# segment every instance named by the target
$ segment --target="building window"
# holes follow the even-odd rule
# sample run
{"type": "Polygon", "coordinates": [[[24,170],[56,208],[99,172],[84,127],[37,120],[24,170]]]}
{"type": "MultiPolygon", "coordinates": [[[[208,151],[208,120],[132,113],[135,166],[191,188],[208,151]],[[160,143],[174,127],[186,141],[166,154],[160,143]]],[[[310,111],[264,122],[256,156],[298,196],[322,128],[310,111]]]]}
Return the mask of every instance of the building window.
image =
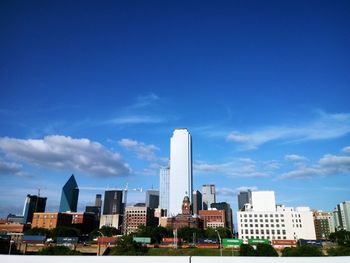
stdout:
{"type": "Polygon", "coordinates": [[[269,224],[264,225],[267,227],[269,227],[269,224]]]}
{"type": "Polygon", "coordinates": [[[276,227],[280,227],[280,225],[278,224],[276,224],[276,227]]]}

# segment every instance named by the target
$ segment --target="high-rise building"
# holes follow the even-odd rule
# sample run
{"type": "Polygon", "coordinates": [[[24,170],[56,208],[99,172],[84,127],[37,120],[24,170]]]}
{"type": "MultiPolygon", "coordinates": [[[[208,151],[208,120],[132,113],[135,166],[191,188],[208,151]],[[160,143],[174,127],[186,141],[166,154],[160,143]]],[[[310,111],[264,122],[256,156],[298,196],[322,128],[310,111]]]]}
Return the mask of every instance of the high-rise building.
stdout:
{"type": "Polygon", "coordinates": [[[102,195],[100,194],[96,194],[95,202],[95,206],[100,207],[102,207],[102,195]]]}
{"type": "Polygon", "coordinates": [[[229,204],[225,202],[221,202],[219,203],[215,203],[211,204],[211,208],[214,208],[218,210],[224,210],[225,212],[225,226],[230,229],[230,232],[233,233],[234,233],[233,225],[233,221],[232,210],[229,204]]]}
{"type": "Polygon", "coordinates": [[[244,209],[244,205],[251,202],[251,190],[246,190],[248,191],[241,191],[238,195],[238,210],[240,210],[244,209]]]}
{"type": "Polygon", "coordinates": [[[213,184],[206,184],[202,186],[202,196],[203,206],[203,210],[208,210],[211,206],[212,203],[216,203],[216,196],[215,185],[213,184]]]}
{"type": "Polygon", "coordinates": [[[124,207],[123,202],[123,191],[121,190],[107,190],[106,192],[105,190],[103,215],[122,214],[123,214],[124,207]]]}
{"type": "Polygon", "coordinates": [[[329,212],[319,211],[315,211],[313,212],[315,228],[316,235],[316,239],[321,240],[327,240],[329,237],[330,233],[335,232],[334,222],[333,217],[333,213],[329,212]]]}
{"type": "Polygon", "coordinates": [[[68,212],[68,211],[72,212],[76,212],[77,210],[78,199],[79,191],[77,183],[73,174],[71,176],[62,189],[61,199],[60,203],[59,212],[68,212]]]}
{"type": "Polygon", "coordinates": [[[32,222],[33,214],[36,212],[45,212],[46,203],[47,199],[46,197],[41,197],[36,195],[32,195],[28,194],[25,200],[25,202],[23,212],[23,223],[26,224],[30,223],[32,222]]]}
{"type": "Polygon", "coordinates": [[[147,207],[126,207],[125,212],[125,216],[126,218],[125,223],[124,234],[128,234],[132,233],[136,231],[140,225],[149,226],[153,226],[153,227],[157,225],[157,221],[154,216],[154,209],[151,209],[147,207]]]}
{"type": "Polygon", "coordinates": [[[159,204],[159,191],[157,190],[147,190],[146,193],[146,201],[145,206],[149,208],[154,209],[158,208],[159,204]]]}
{"type": "Polygon", "coordinates": [[[336,230],[343,230],[350,231],[350,201],[344,201],[336,206],[335,213],[336,230]]]}
{"type": "Polygon", "coordinates": [[[193,189],[192,182],[192,147],[191,136],[187,129],[183,128],[175,129],[171,138],[170,143],[170,173],[169,200],[169,210],[168,215],[176,215],[181,213],[182,202],[185,196],[188,196],[191,203],[192,203],[192,193],[193,189]]]}
{"type": "Polygon", "coordinates": [[[193,215],[197,215],[199,210],[202,210],[202,196],[201,192],[198,191],[198,190],[194,190],[196,191],[193,191],[193,198],[192,209],[193,215]]]}
{"type": "Polygon", "coordinates": [[[237,212],[237,217],[238,235],[240,239],[258,239],[281,240],[315,239],[316,237],[312,211],[307,207],[301,207],[293,208],[280,205],[276,206],[275,204],[274,193],[270,191],[252,191],[252,199],[250,203],[245,205],[245,209],[237,212]]]}
{"type": "Polygon", "coordinates": [[[169,209],[169,187],[170,171],[169,167],[162,167],[160,170],[160,184],[159,203],[159,208],[163,210],[164,210],[166,216],[169,209]]]}

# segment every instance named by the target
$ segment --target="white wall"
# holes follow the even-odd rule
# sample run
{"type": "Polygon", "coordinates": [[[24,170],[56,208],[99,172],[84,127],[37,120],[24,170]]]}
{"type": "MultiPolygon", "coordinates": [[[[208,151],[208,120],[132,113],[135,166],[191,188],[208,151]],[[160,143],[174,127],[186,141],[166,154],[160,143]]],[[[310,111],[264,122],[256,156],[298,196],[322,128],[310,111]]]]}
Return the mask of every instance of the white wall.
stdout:
{"type": "Polygon", "coordinates": [[[275,195],[274,191],[255,191],[251,192],[252,201],[253,211],[264,211],[271,212],[276,211],[276,208],[275,195]]]}

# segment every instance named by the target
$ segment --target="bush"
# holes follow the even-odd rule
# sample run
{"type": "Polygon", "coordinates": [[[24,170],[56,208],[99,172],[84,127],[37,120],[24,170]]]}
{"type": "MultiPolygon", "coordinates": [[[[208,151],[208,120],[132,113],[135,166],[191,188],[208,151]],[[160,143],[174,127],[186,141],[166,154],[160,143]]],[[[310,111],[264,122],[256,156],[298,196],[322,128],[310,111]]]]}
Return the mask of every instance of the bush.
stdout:
{"type": "Polygon", "coordinates": [[[39,255],[80,255],[82,254],[78,251],[71,250],[70,248],[63,246],[52,246],[44,248],[37,253],[39,255]]]}
{"type": "Polygon", "coordinates": [[[133,241],[133,237],[131,235],[127,236],[124,236],[117,241],[116,246],[115,248],[111,249],[111,255],[143,255],[147,254],[148,250],[148,248],[147,247],[133,241]]]}
{"type": "Polygon", "coordinates": [[[269,257],[274,256],[278,256],[278,254],[276,250],[270,245],[268,244],[258,244],[256,247],[256,256],[264,256],[269,257]]]}
{"type": "Polygon", "coordinates": [[[350,256],[350,247],[338,247],[336,248],[331,248],[327,250],[327,254],[330,256],[350,256]]]}
{"type": "Polygon", "coordinates": [[[324,256],[324,255],[320,248],[316,246],[312,245],[304,245],[299,247],[285,248],[282,252],[282,256],[289,257],[307,257],[324,256]]]}
{"type": "Polygon", "coordinates": [[[247,244],[242,244],[240,247],[239,255],[242,256],[255,256],[256,254],[256,252],[252,246],[247,244]]]}

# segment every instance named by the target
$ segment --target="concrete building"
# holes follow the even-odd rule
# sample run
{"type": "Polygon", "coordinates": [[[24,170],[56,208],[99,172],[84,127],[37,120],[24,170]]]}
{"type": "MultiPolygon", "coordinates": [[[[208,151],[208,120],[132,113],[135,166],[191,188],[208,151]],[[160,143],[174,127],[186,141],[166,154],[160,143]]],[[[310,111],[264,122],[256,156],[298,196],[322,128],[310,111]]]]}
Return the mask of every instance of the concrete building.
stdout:
{"type": "Polygon", "coordinates": [[[237,211],[237,222],[239,239],[258,239],[281,240],[315,239],[316,237],[312,211],[307,207],[288,208],[282,205],[275,206],[274,192],[268,191],[257,191],[252,193],[252,198],[251,203],[245,205],[244,211],[237,211]]]}
{"type": "Polygon", "coordinates": [[[72,217],[72,227],[79,229],[81,232],[81,234],[88,234],[93,230],[98,227],[97,223],[96,225],[95,214],[91,213],[75,212],[71,212],[69,213],[72,217]]]}
{"type": "Polygon", "coordinates": [[[336,222],[335,228],[338,230],[343,230],[350,231],[350,201],[344,201],[336,206],[335,211],[335,224],[336,222]]]}
{"type": "Polygon", "coordinates": [[[95,206],[98,207],[100,207],[101,209],[102,205],[102,195],[100,194],[96,194],[95,202],[95,206]]]}
{"type": "Polygon", "coordinates": [[[251,203],[251,190],[246,190],[248,191],[241,191],[238,195],[238,210],[240,210],[244,209],[244,205],[248,203],[251,203]]]}
{"type": "Polygon", "coordinates": [[[214,208],[218,210],[224,210],[225,212],[225,226],[229,229],[231,233],[234,233],[233,221],[233,217],[232,210],[230,204],[229,204],[225,202],[221,202],[219,203],[215,203],[211,204],[211,208],[214,208]]]}
{"type": "Polygon", "coordinates": [[[192,181],[192,145],[191,136],[187,129],[181,128],[179,129],[175,129],[171,138],[170,145],[170,163],[169,196],[169,208],[168,215],[173,216],[181,213],[181,205],[183,200],[186,195],[192,204],[192,194],[193,190],[192,181]]]}
{"type": "Polygon", "coordinates": [[[212,203],[216,203],[216,196],[215,185],[213,184],[206,184],[202,186],[202,194],[203,210],[208,210],[211,206],[212,203]]]}
{"type": "Polygon", "coordinates": [[[71,227],[72,225],[72,216],[71,214],[63,213],[52,213],[46,212],[44,213],[34,213],[32,223],[32,228],[40,228],[53,229],[60,226],[71,227]]]}
{"type": "Polygon", "coordinates": [[[170,181],[169,183],[170,177],[170,168],[168,167],[164,167],[160,169],[160,183],[159,202],[159,208],[165,211],[165,213],[166,215],[169,210],[169,191],[170,181]]]}
{"type": "Polygon", "coordinates": [[[202,207],[202,196],[201,192],[198,191],[198,190],[194,190],[196,191],[193,191],[193,195],[192,210],[193,215],[197,215],[199,210],[200,210],[204,209],[202,207]]]}
{"type": "Polygon", "coordinates": [[[114,215],[101,215],[100,219],[99,228],[103,227],[104,226],[113,227],[120,230],[121,229],[122,221],[123,217],[121,215],[117,214],[112,214],[114,215]]]}
{"type": "Polygon", "coordinates": [[[222,227],[226,227],[225,220],[225,211],[223,210],[209,209],[211,210],[199,210],[198,214],[203,221],[204,225],[203,225],[205,230],[206,229],[210,227],[213,228],[222,227]]]}
{"type": "Polygon", "coordinates": [[[159,191],[157,190],[147,190],[146,193],[146,201],[145,206],[149,208],[154,209],[158,208],[159,204],[159,191]]]}
{"type": "Polygon", "coordinates": [[[34,212],[45,212],[46,203],[47,199],[46,197],[41,197],[36,195],[32,195],[28,194],[25,200],[25,202],[23,212],[23,223],[27,224],[32,222],[32,220],[34,212]]]}
{"type": "Polygon", "coordinates": [[[77,183],[73,174],[71,176],[62,189],[61,198],[59,209],[59,212],[76,212],[77,210],[79,191],[77,183]]]}
{"type": "Polygon", "coordinates": [[[335,232],[335,227],[333,217],[333,213],[329,212],[318,211],[314,211],[313,213],[315,229],[316,237],[316,239],[321,240],[328,240],[330,233],[335,232]]]}
{"type": "Polygon", "coordinates": [[[158,223],[154,216],[154,209],[152,209],[145,207],[126,207],[125,212],[125,216],[126,218],[125,223],[126,225],[124,230],[124,234],[129,234],[135,232],[140,225],[149,226],[156,226],[159,224],[158,223]]]}
{"type": "Polygon", "coordinates": [[[107,190],[106,192],[105,190],[104,202],[103,215],[122,214],[123,214],[124,207],[123,204],[123,191],[121,190],[107,190]]]}

